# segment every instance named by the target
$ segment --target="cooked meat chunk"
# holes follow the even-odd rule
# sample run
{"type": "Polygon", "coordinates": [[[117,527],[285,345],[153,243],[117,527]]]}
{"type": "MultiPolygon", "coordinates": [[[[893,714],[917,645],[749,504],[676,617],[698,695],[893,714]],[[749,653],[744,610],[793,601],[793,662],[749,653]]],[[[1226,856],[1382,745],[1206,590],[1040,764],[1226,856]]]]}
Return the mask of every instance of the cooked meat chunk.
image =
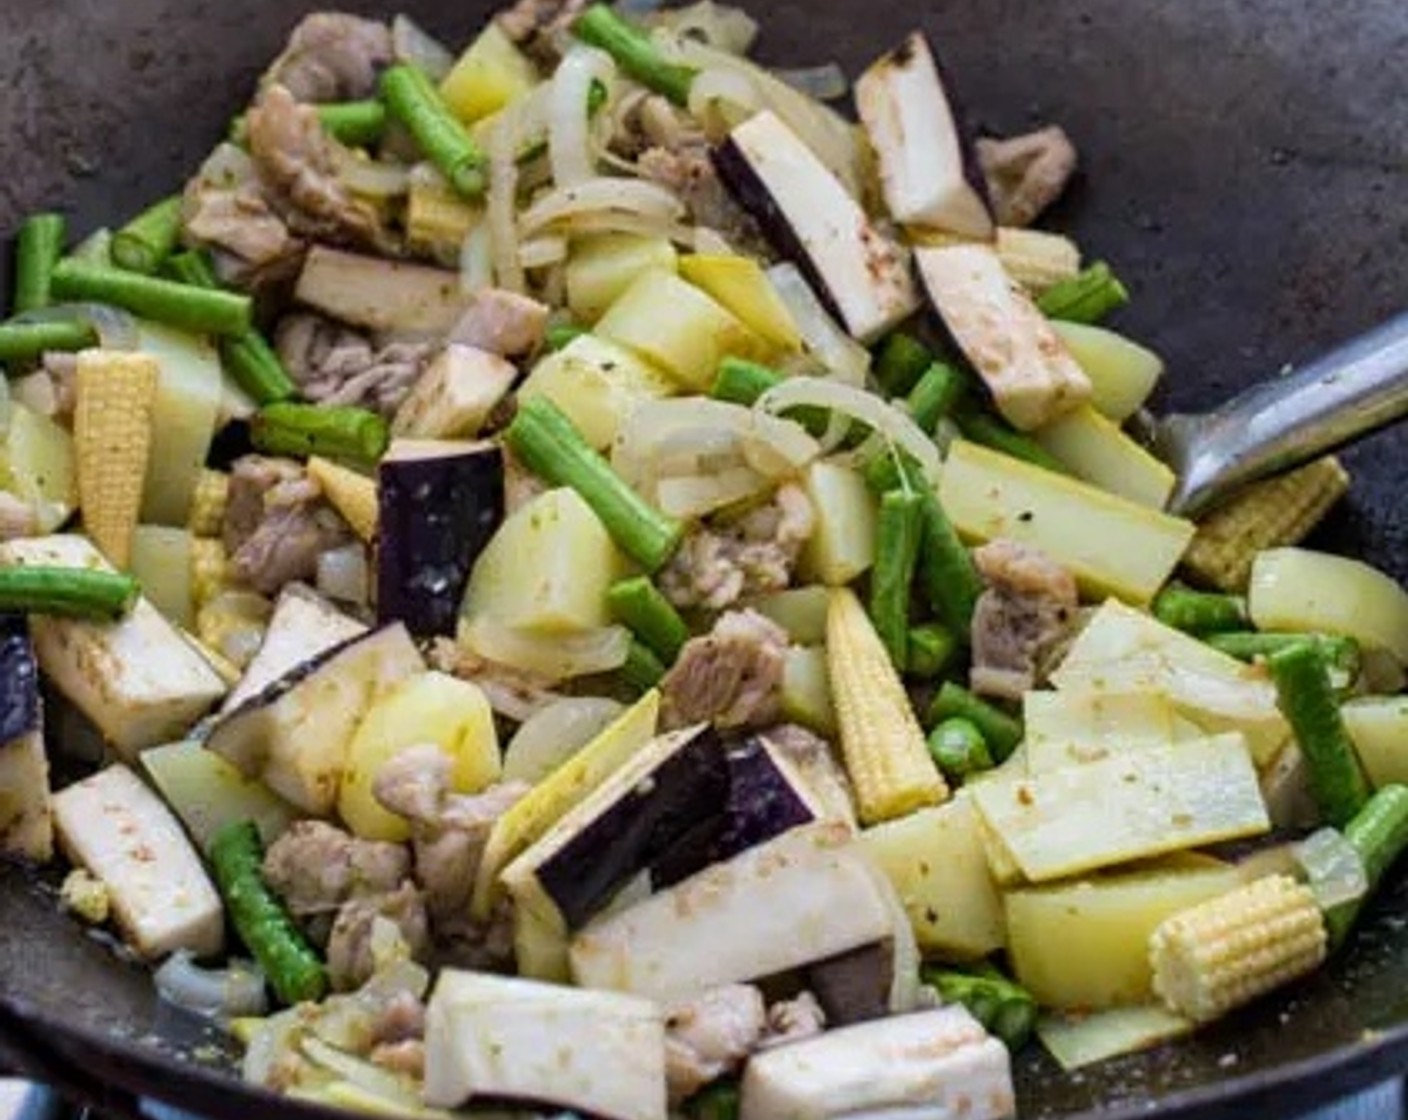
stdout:
{"type": "Polygon", "coordinates": [[[802,991],[796,998],[772,1004],[767,1010],[767,1032],[758,1048],[764,1048],[797,1041],[822,1033],[826,1027],[825,1012],[816,998],[810,991],[802,991]]]}
{"type": "Polygon", "coordinates": [[[675,605],[684,608],[700,607],[713,611],[724,610],[743,599],[784,589],[789,586],[799,553],[815,528],[815,516],[809,499],[799,486],[788,484],[779,488],[772,500],[731,525],[719,528],[699,527],[687,537],[660,578],[662,590],[675,605]]]}
{"type": "Polygon", "coordinates": [[[0,490],[0,542],[38,535],[38,519],[34,507],[8,491],[0,490]]]}
{"type": "Polygon", "coordinates": [[[979,598],[971,628],[973,659],[970,682],[975,692],[1004,699],[1018,699],[1036,684],[1037,671],[1047,652],[1061,644],[1078,615],[1078,592],[1072,575],[1034,548],[1007,540],[997,540],[975,551],[974,559],[989,588],[979,598]]]}
{"type": "Polygon", "coordinates": [[[495,20],[502,31],[540,64],[546,66],[554,65],[560,53],[558,45],[559,40],[579,13],[586,7],[587,0],[517,0],[512,5],[496,15],[495,20]]]}
{"type": "Polygon", "coordinates": [[[391,418],[424,372],[434,349],[429,343],[396,342],[377,349],[364,333],[316,314],[299,312],[286,316],[277,327],[275,342],[280,358],[306,398],[317,403],[365,407],[391,418]]]}
{"type": "Polygon", "coordinates": [[[320,242],[394,252],[393,242],[373,208],[353,195],[338,177],[339,168],[354,157],[324,130],[314,107],[298,103],[284,86],[274,85],[268,88],[247,115],[249,149],[270,205],[294,232],[320,242]]]}
{"type": "Polygon", "coordinates": [[[397,890],[379,895],[351,899],[340,907],[333,925],[327,948],[327,963],[330,982],[337,991],[352,991],[362,986],[375,973],[379,959],[400,940],[401,950],[414,959],[425,959],[429,944],[429,929],[424,900],[412,882],[404,882],[397,890]]]}
{"type": "Polygon", "coordinates": [[[471,346],[511,359],[524,357],[538,348],[543,340],[550,310],[548,306],[530,297],[509,291],[491,288],[479,292],[449,335],[448,342],[471,346]]]}
{"type": "Polygon", "coordinates": [[[977,154],[1000,225],[1027,227],[1049,206],[1061,196],[1076,171],[1078,158],[1075,147],[1063,129],[1058,126],[1049,126],[1036,131],[1007,139],[982,138],[977,141],[977,154]]]}
{"type": "Polygon", "coordinates": [[[316,578],[318,556],[351,540],[351,531],[339,514],[323,500],[321,489],[295,461],[252,455],[237,460],[233,466],[223,535],[236,579],[265,595],[272,595],[290,582],[316,578]]]}
{"type": "Polygon", "coordinates": [[[662,684],[663,699],[662,718],[665,726],[677,728],[708,720],[723,728],[766,725],[777,721],[788,640],[787,634],[772,621],[752,610],[724,613],[708,635],[689,639],[662,684]]]}
{"type": "Polygon", "coordinates": [[[751,985],[732,984],[711,990],[696,998],[676,1003],[666,1009],[666,1042],[667,1076],[671,1104],[678,1104],[712,1081],[737,1069],[763,1038],[767,1023],[764,1000],[759,990],[751,985]]]}
{"type": "Polygon", "coordinates": [[[373,795],[383,808],[417,823],[433,825],[437,823],[447,794],[453,764],[448,755],[435,744],[428,743],[408,747],[400,751],[383,765],[373,779],[373,795]]]}
{"type": "Polygon", "coordinates": [[[339,102],[376,96],[378,72],[393,61],[393,48],[390,30],[385,24],[342,13],[310,13],[293,31],[285,49],[265,76],[264,83],[282,85],[300,102],[339,102]]]}
{"type": "Polygon", "coordinates": [[[391,1072],[418,1079],[423,1078],[425,1065],[425,1046],[422,1039],[410,1039],[401,1042],[381,1044],[373,1048],[368,1059],[374,1064],[391,1072]]]}
{"type": "Polygon", "coordinates": [[[297,271],[306,247],[270,205],[254,162],[243,150],[231,144],[222,144],[184,188],[182,211],[183,238],[187,244],[212,250],[221,279],[242,288],[253,289],[291,277],[297,271]]]}
{"type": "Polygon", "coordinates": [[[409,991],[400,990],[391,995],[377,1009],[371,1028],[371,1045],[395,1044],[423,1039],[426,1026],[426,1011],[424,1003],[409,991]]]}

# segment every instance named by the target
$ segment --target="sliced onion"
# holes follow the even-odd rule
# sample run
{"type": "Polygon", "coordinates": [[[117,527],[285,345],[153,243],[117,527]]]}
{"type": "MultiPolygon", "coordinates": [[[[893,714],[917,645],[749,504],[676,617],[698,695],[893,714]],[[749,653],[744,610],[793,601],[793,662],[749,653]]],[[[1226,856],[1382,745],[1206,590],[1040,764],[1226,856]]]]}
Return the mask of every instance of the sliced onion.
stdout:
{"type": "Polygon", "coordinates": [[[564,237],[549,235],[522,242],[519,247],[519,263],[524,269],[531,270],[544,268],[566,261],[568,254],[568,240],[564,237]]]}
{"type": "Polygon", "coordinates": [[[835,321],[797,267],[789,262],[770,267],[767,274],[772,286],[794,320],[806,348],[834,378],[845,384],[859,388],[864,385],[871,361],[869,352],[846,333],[835,321]]]}
{"type": "Polygon", "coordinates": [[[1307,884],[1321,909],[1326,910],[1337,905],[1358,900],[1368,893],[1369,885],[1363,860],[1356,848],[1335,828],[1323,828],[1291,847],[1307,884]]]}
{"type": "Polygon", "coordinates": [[[943,465],[937,447],[909,416],[872,393],[825,379],[800,377],[784,382],[765,393],[754,406],[762,411],[778,415],[799,407],[810,406],[830,410],[834,418],[841,416],[862,422],[917,459],[930,483],[938,483],[943,465]]]}
{"type": "Polygon", "coordinates": [[[267,1087],[278,1062],[295,1048],[304,1023],[304,1008],[294,1007],[269,1017],[255,1030],[246,1047],[241,1064],[241,1075],[244,1081],[267,1087]]]}
{"type": "Polygon", "coordinates": [[[701,72],[691,84],[688,99],[688,109],[691,115],[702,124],[711,139],[718,140],[731,129],[765,108],[765,101],[750,76],[732,70],[712,69],[701,72]]]}
{"type": "Polygon", "coordinates": [[[709,474],[661,479],[656,489],[656,502],[660,509],[670,516],[687,520],[696,520],[734,504],[763,495],[773,488],[773,483],[766,477],[747,467],[738,467],[709,474]]]}
{"type": "Polygon", "coordinates": [[[742,8],[716,3],[712,0],[698,0],[698,2],[663,13],[656,21],[658,27],[678,38],[700,43],[733,55],[745,55],[758,35],[759,24],[742,8]]]}
{"type": "Polygon", "coordinates": [[[584,237],[598,234],[620,233],[667,239],[679,245],[693,249],[696,243],[696,232],[692,227],[664,218],[606,211],[578,215],[564,224],[563,228],[575,237],[584,237]]]}
{"type": "Polygon", "coordinates": [[[465,294],[474,294],[493,286],[493,264],[490,226],[488,222],[481,222],[467,234],[461,246],[460,257],[460,287],[465,294]]]}
{"type": "Polygon", "coordinates": [[[607,53],[577,41],[567,52],[555,71],[551,86],[549,124],[549,155],[553,178],[559,188],[574,187],[586,182],[595,175],[591,138],[591,118],[588,107],[593,82],[599,82],[610,89],[615,77],[615,63],[607,53]]]}
{"type": "Polygon", "coordinates": [[[537,201],[521,214],[520,229],[524,236],[529,236],[555,224],[595,213],[619,214],[670,221],[679,221],[684,217],[685,207],[678,197],[663,187],[647,181],[601,177],[585,181],[575,186],[557,189],[537,201]]]}
{"type": "Polygon", "coordinates": [[[845,97],[851,87],[844,72],[837,63],[831,62],[811,67],[779,69],[772,70],[774,76],[802,94],[820,101],[832,101],[845,97]]]}
{"type": "Polygon", "coordinates": [[[11,319],[15,324],[82,321],[89,325],[98,337],[99,345],[104,349],[129,351],[140,349],[140,339],[136,318],[126,311],[106,304],[92,303],[71,303],[54,305],[25,312],[11,319]]]}
{"type": "Polygon", "coordinates": [[[479,656],[509,667],[538,675],[548,683],[615,670],[624,664],[629,650],[630,633],[618,625],[576,634],[536,635],[505,625],[495,620],[482,616],[469,623],[466,634],[467,644],[479,656]]]}
{"type": "Polygon", "coordinates": [[[737,255],[737,251],[732,244],[722,233],[709,227],[699,226],[694,231],[693,247],[695,252],[701,255],[713,255],[728,256],[737,255]]]}
{"type": "Polygon", "coordinates": [[[703,474],[731,469],[744,464],[741,438],[737,432],[707,427],[680,429],[656,448],[655,465],[657,476],[664,478],[703,474]]]}
{"type": "Polygon", "coordinates": [[[454,65],[455,57],[451,51],[407,16],[400,14],[395,17],[391,26],[393,53],[397,61],[415,64],[434,82],[438,83],[447,75],[454,65]]]}
{"type": "Polygon", "coordinates": [[[518,235],[516,219],[516,198],[518,178],[517,155],[521,132],[518,108],[512,105],[502,110],[490,134],[488,148],[490,172],[486,209],[495,282],[501,288],[521,294],[525,288],[524,273],[518,259],[518,235]]]}
{"type": "Polygon", "coordinates": [[[159,994],[169,1003],[202,1017],[223,1019],[263,1015],[267,1010],[264,976],[253,963],[235,960],[222,969],[212,970],[197,966],[190,952],[182,950],[175,953],[155,972],[154,981],[159,994]]]}
{"type": "Polygon", "coordinates": [[[624,706],[610,699],[598,697],[571,697],[555,701],[528,718],[509,741],[503,758],[503,778],[536,784],[565,762],[600,733],[624,711],[624,706]]]}
{"type": "Polygon", "coordinates": [[[403,165],[380,162],[368,159],[347,148],[335,149],[337,162],[337,179],[355,194],[374,200],[394,199],[406,195],[410,188],[411,178],[410,170],[403,165]]]}
{"type": "Polygon", "coordinates": [[[327,598],[364,607],[370,602],[370,572],[366,548],[359,542],[320,553],[317,559],[316,582],[317,590],[327,598]]]}
{"type": "Polygon", "coordinates": [[[386,1104],[389,1113],[405,1110],[414,1113],[421,1109],[422,1102],[414,1084],[409,1078],[397,1075],[370,1062],[356,1057],[309,1036],[301,1041],[300,1048],[302,1054],[310,1061],[386,1104]]]}
{"type": "Polygon", "coordinates": [[[229,189],[257,178],[257,171],[252,158],[246,150],[233,143],[227,141],[219,144],[201,166],[197,174],[198,180],[220,189],[229,189]]]}

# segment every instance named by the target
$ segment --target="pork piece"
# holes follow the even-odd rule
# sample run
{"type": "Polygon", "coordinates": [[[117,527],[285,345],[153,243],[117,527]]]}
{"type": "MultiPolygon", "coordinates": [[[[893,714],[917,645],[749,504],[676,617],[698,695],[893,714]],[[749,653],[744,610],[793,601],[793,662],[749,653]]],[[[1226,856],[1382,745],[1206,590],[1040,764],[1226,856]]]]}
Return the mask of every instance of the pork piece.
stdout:
{"type": "Polygon", "coordinates": [[[712,1081],[737,1069],[761,1041],[767,1028],[767,1017],[763,998],[758,988],[745,984],[731,984],[711,990],[696,998],[675,1003],[666,1009],[666,1046],[667,1076],[671,1103],[677,1105],[712,1081]]]}
{"type": "Polygon", "coordinates": [[[184,188],[182,207],[183,240],[189,246],[211,249],[218,275],[226,282],[247,290],[259,289],[293,277],[300,267],[306,245],[291,230],[266,197],[256,164],[247,153],[231,144],[222,144],[184,188]]]}
{"type": "Polygon", "coordinates": [[[1075,147],[1063,129],[1055,125],[1007,139],[980,138],[976,144],[978,160],[987,183],[999,225],[1023,227],[1033,223],[1041,213],[1061,196],[1076,171],[1078,158],[1075,147]]]}
{"type": "Polygon", "coordinates": [[[479,292],[449,335],[447,342],[471,346],[511,360],[524,357],[539,348],[544,338],[550,309],[547,305],[527,296],[505,290],[489,288],[479,292]]]}
{"type": "Polygon", "coordinates": [[[1050,650],[1060,645],[1078,616],[1078,595],[1074,577],[1038,550],[1009,540],[997,540],[975,551],[974,560],[988,587],[977,603],[971,627],[973,659],[970,682],[975,692],[996,698],[1016,700],[1036,685],[1038,668],[1050,650]]]}
{"type": "Polygon", "coordinates": [[[298,103],[283,85],[270,85],[247,115],[248,146],[269,205],[293,232],[321,243],[393,253],[397,248],[373,207],[354,196],[338,177],[339,168],[355,157],[324,130],[314,106],[298,103]]]}
{"type": "Polygon", "coordinates": [[[788,641],[787,633],[766,617],[750,609],[723,614],[708,635],[690,639],[662,683],[662,720],[665,728],[680,728],[707,720],[722,728],[766,726],[777,721],[788,641]]]}
{"type": "Polygon", "coordinates": [[[423,1040],[426,1026],[426,1011],[424,1003],[413,994],[403,990],[394,993],[379,1006],[372,1024],[371,1035],[372,1046],[423,1040]]]}
{"type": "Polygon", "coordinates": [[[426,369],[435,348],[430,343],[396,342],[377,349],[366,335],[352,328],[316,314],[300,312],[285,316],[276,330],[275,343],[280,357],[305,398],[321,404],[365,407],[391,419],[426,369]]]}
{"type": "Polygon", "coordinates": [[[413,883],[406,880],[396,890],[383,894],[350,899],[339,908],[327,945],[327,963],[330,983],[336,991],[355,991],[375,974],[379,954],[374,949],[378,938],[399,938],[411,959],[425,960],[429,946],[428,919],[424,899],[413,883]]]}
{"type": "Polygon", "coordinates": [[[355,100],[376,96],[379,72],[393,61],[392,34],[386,24],[336,12],[309,14],[293,31],[283,53],[275,61],[263,80],[266,85],[281,84],[297,101],[322,103],[355,100]]]}
{"type": "Polygon", "coordinates": [[[236,580],[270,597],[290,582],[316,579],[318,556],[353,539],[350,529],[340,515],[323,499],[321,488],[297,462],[251,454],[235,461],[231,473],[229,499],[222,533],[236,580]]]}
{"type": "Polygon", "coordinates": [[[777,1002],[768,1007],[766,1033],[757,1048],[762,1049],[797,1041],[822,1033],[826,1027],[826,1015],[819,1002],[811,992],[805,990],[793,999],[777,1002]]]}
{"type": "Polygon", "coordinates": [[[722,611],[744,599],[788,588],[799,554],[815,528],[815,516],[809,499],[800,487],[788,483],[779,488],[771,500],[730,525],[715,527],[701,525],[688,535],[661,576],[660,585],[665,595],[678,607],[722,611]]]}
{"type": "Polygon", "coordinates": [[[541,66],[551,69],[560,56],[559,42],[572,23],[586,6],[588,0],[519,0],[496,15],[495,20],[501,30],[541,66]]]}
{"type": "Polygon", "coordinates": [[[404,1041],[377,1045],[370,1051],[369,1059],[373,1064],[394,1073],[420,1079],[424,1077],[425,1057],[425,1045],[422,1039],[409,1039],[404,1041]]]}
{"type": "Polygon", "coordinates": [[[39,535],[38,519],[34,507],[8,491],[0,490],[0,541],[5,541],[35,536],[39,535]]]}

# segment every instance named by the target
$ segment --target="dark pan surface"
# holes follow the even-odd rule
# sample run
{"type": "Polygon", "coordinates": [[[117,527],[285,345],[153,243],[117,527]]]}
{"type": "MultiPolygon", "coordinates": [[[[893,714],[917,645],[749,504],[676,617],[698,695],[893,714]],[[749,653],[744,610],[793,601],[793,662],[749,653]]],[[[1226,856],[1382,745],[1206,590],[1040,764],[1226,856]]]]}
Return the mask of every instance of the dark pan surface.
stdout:
{"type": "MultiPolygon", "coordinates": [[[[1085,177],[1057,216],[1090,254],[1111,260],[1136,293],[1117,325],[1159,349],[1170,362],[1164,404],[1187,409],[1205,406],[1408,305],[1408,7],[1400,0],[1355,0],[1309,6],[1298,0],[1073,0],[1049,6],[1022,0],[946,0],[921,15],[976,121],[998,132],[1055,119],[1070,129],[1084,157],[1085,177]]],[[[2,0],[0,21],[0,234],[35,207],[63,207],[83,232],[173,189],[215,139],[298,14],[311,5],[272,0],[2,0]]],[[[1192,1041],[1064,1077],[1042,1059],[1026,1056],[1019,1069],[1024,1116],[1286,1115],[1408,1066],[1408,883],[1398,883],[1383,899],[1353,953],[1328,972],[1192,1041]]],[[[0,867],[0,1056],[121,1106],[124,1093],[147,1092],[234,1120],[265,1103],[222,1074],[212,1042],[159,1017],[146,977],[57,915],[51,888],[0,867]]],[[[836,58],[852,72],[911,27],[917,5],[899,0],[756,4],[770,57],[794,64],[836,58]]],[[[1322,537],[1327,546],[1358,553],[1408,579],[1408,434],[1386,433],[1350,454],[1356,492],[1322,537]]],[[[402,6],[456,42],[478,24],[483,4],[414,2],[402,6]]],[[[360,1],[346,6],[369,12],[391,8],[360,1]]]]}

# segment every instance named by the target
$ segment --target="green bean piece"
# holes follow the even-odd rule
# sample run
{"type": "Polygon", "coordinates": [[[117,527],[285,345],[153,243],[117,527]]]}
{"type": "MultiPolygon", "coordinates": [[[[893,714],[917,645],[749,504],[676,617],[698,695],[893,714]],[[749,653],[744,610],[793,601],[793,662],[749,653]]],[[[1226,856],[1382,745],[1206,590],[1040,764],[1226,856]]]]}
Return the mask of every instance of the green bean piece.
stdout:
{"type": "Polygon", "coordinates": [[[548,327],[545,336],[545,344],[549,350],[558,351],[564,349],[578,338],[590,333],[588,329],[575,323],[563,323],[548,327]]]}
{"type": "Polygon", "coordinates": [[[140,584],[130,575],[98,569],[37,566],[0,568],[0,612],[30,613],[105,621],[113,621],[126,617],[141,595],[140,584]]]}
{"type": "Polygon", "coordinates": [[[0,323],[0,362],[22,362],[37,358],[47,351],[76,351],[97,345],[99,337],[88,323],[77,319],[69,321],[61,320],[39,322],[18,322],[0,323]]]}
{"type": "Polygon", "coordinates": [[[964,395],[966,387],[966,379],[963,373],[955,367],[942,363],[936,363],[928,368],[906,398],[906,406],[915,423],[925,432],[932,434],[940,419],[950,414],[964,395]]]}
{"type": "Polygon", "coordinates": [[[179,195],[167,198],[150,207],[113,235],[111,250],[112,262],[122,269],[146,275],[154,274],[174,251],[178,243],[181,226],[182,199],[179,195]]]}
{"type": "Polygon", "coordinates": [[[267,454],[305,458],[313,456],[373,463],[380,459],[389,445],[389,431],[387,421],[378,414],[366,409],[348,406],[329,406],[283,401],[263,406],[251,421],[250,434],[254,446],[267,454]]]}
{"type": "Polygon", "coordinates": [[[902,331],[894,331],[886,337],[875,356],[873,372],[880,389],[889,397],[903,397],[911,393],[927,370],[937,362],[932,351],[914,336],[902,331]]]}
{"type": "Polygon", "coordinates": [[[590,447],[570,419],[546,397],[536,397],[520,403],[517,414],[505,433],[506,443],[524,465],[552,485],[573,487],[594,511],[617,544],[649,572],[659,571],[675,552],[684,534],[684,524],[651,507],[623,481],[600,454],[590,447]]]}
{"type": "Polygon", "coordinates": [[[993,968],[988,966],[974,972],[925,967],[921,974],[924,982],[937,990],[945,1003],[958,1003],[966,1007],[987,1030],[1000,1039],[1013,1054],[1030,1039],[1038,1016],[1038,1007],[1034,998],[1028,991],[993,968]]]}
{"type": "Polygon", "coordinates": [[[377,142],[385,131],[387,116],[386,106],[379,100],[368,99],[348,102],[322,104],[316,107],[322,127],[339,142],[352,147],[367,147],[377,142]]]}
{"type": "Polygon", "coordinates": [[[408,129],[426,155],[460,194],[470,198],[481,197],[486,187],[487,158],[464,127],[453,115],[427,76],[416,66],[401,63],[383,72],[380,84],[381,92],[391,115],[408,129]]]}
{"type": "Polygon", "coordinates": [[[62,255],[66,234],[66,221],[62,215],[50,212],[31,215],[21,224],[16,243],[15,275],[13,310],[17,314],[49,306],[52,271],[62,255]]]}
{"type": "Polygon", "coordinates": [[[1311,791],[1325,822],[1341,828],[1353,819],[1369,799],[1369,787],[1342,719],[1325,657],[1314,645],[1307,643],[1288,646],[1270,655],[1266,661],[1277,690],[1278,705],[1288,721],[1305,758],[1311,791]]]}
{"type": "Polygon", "coordinates": [[[228,824],[215,835],[210,853],[212,871],[232,924],[242,941],[256,959],[280,1001],[288,1006],[321,999],[327,990],[326,969],[281,902],[268,887],[262,875],[263,847],[257,827],[249,820],[228,824]]]}
{"type": "Polygon", "coordinates": [[[1110,312],[1129,303],[1129,293],[1107,263],[1101,261],[1090,265],[1074,278],[1056,283],[1039,296],[1037,302],[1039,309],[1050,318],[1088,324],[1097,322],[1110,312]]]}
{"type": "Polygon", "coordinates": [[[943,720],[928,736],[929,751],[945,777],[955,784],[960,784],[969,776],[993,768],[994,762],[990,749],[980,730],[971,720],[959,716],[943,720]]]}
{"type": "Polygon", "coordinates": [[[738,1084],[731,1080],[718,1080],[698,1091],[684,1102],[683,1111],[688,1120],[738,1120],[740,1109],[740,1094],[738,1084]]]}
{"type": "Polygon", "coordinates": [[[675,608],[648,577],[636,576],[616,583],[608,590],[608,606],[614,618],[628,629],[665,664],[672,664],[690,635],[688,627],[675,608]]]}
{"type": "Polygon", "coordinates": [[[962,718],[972,723],[982,735],[995,762],[1000,763],[1006,760],[1021,742],[1024,732],[1022,722],[955,683],[947,682],[941,688],[926,713],[926,725],[933,728],[951,718],[962,718]]]}
{"type": "Polygon", "coordinates": [[[643,693],[659,684],[667,672],[666,667],[645,644],[637,640],[632,640],[629,647],[626,660],[619,671],[622,680],[639,693],[643,693]]]}
{"type": "Polygon", "coordinates": [[[573,34],[581,40],[606,52],[628,75],[681,107],[687,106],[690,88],[699,71],[691,67],[670,63],[660,53],[644,32],[618,15],[608,6],[598,3],[588,7],[573,25],[573,34]]]}
{"type": "Polygon", "coordinates": [[[1368,889],[1364,897],[1330,908],[1325,915],[1332,950],[1341,945],[1365,905],[1379,887],[1387,873],[1408,847],[1408,786],[1389,784],[1378,789],[1364,806],[1344,828],[1344,836],[1359,855],[1363,863],[1368,889]]]}
{"type": "MultiPolygon", "coordinates": [[[[769,390],[786,380],[782,375],[760,364],[736,357],[726,357],[720,363],[710,395],[715,399],[750,407],[769,390]]],[[[812,435],[820,436],[828,427],[828,414],[826,410],[812,406],[802,406],[788,411],[787,417],[799,423],[812,435]]]]}
{"type": "Polygon", "coordinates": [[[1317,647],[1333,669],[1345,676],[1351,681],[1359,675],[1362,663],[1361,648],[1356,640],[1347,636],[1312,633],[1269,633],[1246,631],[1207,634],[1202,640],[1214,648],[1240,660],[1250,662],[1267,658],[1272,654],[1291,645],[1308,643],[1317,647]]]}
{"type": "Polygon", "coordinates": [[[895,489],[882,495],[877,521],[876,558],[871,574],[869,611],[873,624],[897,670],[903,673],[908,663],[909,605],[922,535],[922,499],[918,491],[895,489]]]}
{"type": "Polygon", "coordinates": [[[1172,586],[1163,590],[1155,599],[1152,607],[1154,616],[1167,626],[1198,636],[1243,629],[1247,625],[1248,619],[1245,600],[1238,596],[1197,591],[1182,587],[1172,586]]]}
{"type": "Polygon", "coordinates": [[[990,415],[972,410],[960,410],[955,417],[964,438],[1012,457],[1060,474],[1070,474],[1066,467],[1030,436],[1016,430],[1004,422],[990,415]]]}
{"type": "Polygon", "coordinates": [[[75,247],[69,255],[70,259],[94,266],[112,267],[113,263],[111,254],[112,232],[106,228],[98,228],[75,247]]]}
{"type": "Polygon", "coordinates": [[[193,332],[230,336],[242,335],[251,329],[252,303],[248,296],[202,288],[116,269],[85,264],[70,258],[60,262],[53,272],[53,294],[56,299],[110,303],[140,316],[193,332]]]}
{"type": "Polygon", "coordinates": [[[953,662],[960,648],[960,643],[949,629],[938,623],[926,623],[911,628],[909,632],[907,669],[909,675],[922,680],[932,680],[940,678],[953,662]]]}

